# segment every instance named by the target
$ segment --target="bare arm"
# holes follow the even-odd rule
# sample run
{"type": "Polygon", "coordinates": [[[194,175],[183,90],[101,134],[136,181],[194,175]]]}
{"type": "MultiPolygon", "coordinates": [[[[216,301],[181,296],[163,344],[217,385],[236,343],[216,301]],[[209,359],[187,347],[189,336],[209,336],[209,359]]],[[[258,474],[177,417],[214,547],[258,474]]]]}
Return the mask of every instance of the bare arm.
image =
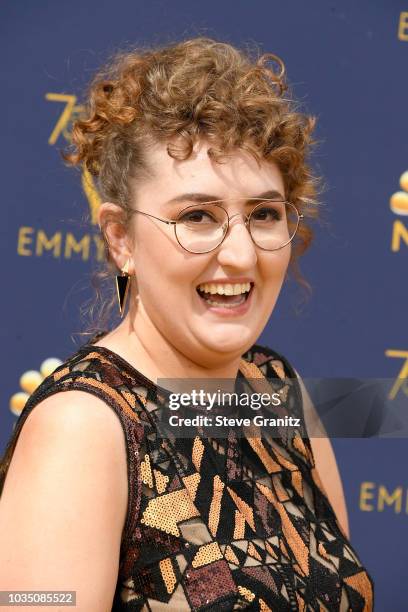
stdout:
{"type": "Polygon", "coordinates": [[[35,407],[22,428],[8,473],[0,503],[0,590],[76,590],[76,612],[110,611],[117,579],[121,536],[127,510],[127,467],[124,434],[118,417],[110,407],[98,398],[86,392],[71,390],[50,396],[35,407]]]}
{"type": "Polygon", "coordinates": [[[343,488],[334,452],[330,441],[303,382],[298,373],[296,372],[302,391],[303,403],[307,430],[310,440],[317,470],[329,500],[335,512],[339,522],[349,539],[349,528],[347,510],[343,488]]]}

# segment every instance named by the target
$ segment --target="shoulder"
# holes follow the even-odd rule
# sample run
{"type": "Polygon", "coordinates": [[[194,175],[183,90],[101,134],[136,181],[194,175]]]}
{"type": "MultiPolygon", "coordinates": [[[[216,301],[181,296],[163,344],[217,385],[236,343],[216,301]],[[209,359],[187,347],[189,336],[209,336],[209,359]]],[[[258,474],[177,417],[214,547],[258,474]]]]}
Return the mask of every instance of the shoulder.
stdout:
{"type": "Polygon", "coordinates": [[[34,446],[38,446],[38,454],[55,452],[70,458],[84,459],[90,465],[99,465],[98,476],[105,467],[109,471],[109,465],[116,466],[135,462],[134,454],[135,446],[141,438],[138,413],[136,409],[136,396],[127,385],[126,374],[119,371],[110,361],[90,347],[84,347],[69,357],[48,376],[42,382],[29,397],[17,421],[8,444],[2,465],[2,480],[10,467],[11,458],[16,454],[25,455],[34,451],[34,446]]]}
{"type": "Polygon", "coordinates": [[[54,467],[57,462],[77,478],[77,492],[85,504],[84,488],[91,491],[100,488],[104,491],[110,490],[110,495],[117,498],[117,516],[120,520],[124,511],[126,515],[123,537],[127,537],[135,518],[126,508],[126,501],[129,496],[128,508],[134,506],[139,494],[138,479],[131,479],[130,474],[139,474],[140,462],[140,449],[144,442],[144,422],[139,416],[144,407],[143,396],[139,396],[134,388],[135,382],[125,368],[109,359],[91,346],[84,346],[69,357],[48,376],[30,396],[14,427],[0,466],[0,492],[21,478],[22,469],[27,475],[27,483],[33,469],[46,475],[49,463],[54,467]],[[34,455],[38,463],[34,463],[34,455]]]}
{"type": "Polygon", "coordinates": [[[31,410],[27,417],[24,429],[36,434],[41,433],[50,437],[57,436],[66,440],[67,444],[75,444],[89,437],[94,438],[100,436],[118,438],[118,432],[123,433],[118,420],[114,413],[101,398],[77,389],[68,389],[63,392],[56,388],[54,393],[44,398],[36,404],[35,410],[31,410]]]}
{"type": "Polygon", "coordinates": [[[86,344],[70,356],[49,375],[42,382],[29,397],[18,420],[24,420],[36,405],[56,394],[64,396],[55,401],[64,404],[66,400],[65,394],[71,392],[79,392],[77,405],[88,405],[101,406],[102,402],[109,405],[118,415],[121,421],[126,420],[137,421],[138,403],[138,396],[132,391],[135,381],[125,369],[120,367],[100,351],[86,344]]]}
{"type": "Polygon", "coordinates": [[[47,580],[50,585],[58,583],[62,574],[76,587],[82,610],[108,605],[112,598],[117,578],[120,548],[126,516],[128,491],[125,447],[120,424],[111,410],[99,399],[81,391],[75,390],[55,394],[41,401],[28,416],[17,440],[2,492],[0,511],[0,562],[8,560],[6,577],[10,584],[30,589],[39,580],[47,580]],[[26,570],[25,578],[21,572],[21,566],[26,570]]]}
{"type": "MultiPolygon", "coordinates": [[[[23,472],[50,474],[58,464],[62,474],[80,477],[84,482],[87,478],[92,489],[105,482],[107,486],[111,486],[123,472],[126,476],[126,454],[122,428],[119,420],[112,410],[99,398],[79,390],[68,390],[63,393],[55,393],[38,402],[24,420],[24,426],[20,426],[8,477],[23,472]],[[77,472],[80,464],[81,470],[77,472]]],[[[122,479],[124,486],[127,481],[122,479]]]]}

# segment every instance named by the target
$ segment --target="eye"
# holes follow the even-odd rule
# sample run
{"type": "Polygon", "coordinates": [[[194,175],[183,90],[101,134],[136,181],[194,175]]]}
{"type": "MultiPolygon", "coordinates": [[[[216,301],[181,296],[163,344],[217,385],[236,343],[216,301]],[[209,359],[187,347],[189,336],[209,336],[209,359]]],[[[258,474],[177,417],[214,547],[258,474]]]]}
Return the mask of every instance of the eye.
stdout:
{"type": "Polygon", "coordinates": [[[216,216],[208,211],[201,209],[194,209],[196,210],[191,210],[184,213],[178,218],[179,222],[192,225],[204,225],[208,223],[218,223],[216,216]]]}
{"type": "Polygon", "coordinates": [[[283,215],[279,209],[277,205],[264,205],[255,209],[251,215],[251,220],[255,222],[262,222],[266,223],[271,222],[276,222],[281,220],[283,215]]]}

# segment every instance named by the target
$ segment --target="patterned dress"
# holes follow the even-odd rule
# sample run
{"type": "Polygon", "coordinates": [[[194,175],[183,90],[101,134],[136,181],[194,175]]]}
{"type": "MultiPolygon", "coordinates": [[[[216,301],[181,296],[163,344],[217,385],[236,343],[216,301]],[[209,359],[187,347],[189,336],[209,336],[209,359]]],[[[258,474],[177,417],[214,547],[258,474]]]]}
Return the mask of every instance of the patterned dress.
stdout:
{"type": "MultiPolygon", "coordinates": [[[[86,391],[104,400],[118,415],[125,434],[128,466],[128,508],[121,542],[119,572],[112,611],[214,611],[249,610],[283,612],[294,610],[324,612],[373,611],[373,582],[337,521],[316,470],[308,434],[268,438],[231,435],[222,440],[197,436],[187,439],[159,438],[156,425],[163,405],[162,391],[120,356],[107,348],[91,344],[107,333],[101,331],[49,375],[30,397],[15,427],[13,438],[18,435],[25,420],[35,405],[51,394],[74,389],[86,391]]],[[[284,401],[283,412],[303,418],[300,387],[293,369],[285,358],[268,348],[255,345],[243,357],[237,379],[243,382],[264,376],[282,385],[284,401]]]]}

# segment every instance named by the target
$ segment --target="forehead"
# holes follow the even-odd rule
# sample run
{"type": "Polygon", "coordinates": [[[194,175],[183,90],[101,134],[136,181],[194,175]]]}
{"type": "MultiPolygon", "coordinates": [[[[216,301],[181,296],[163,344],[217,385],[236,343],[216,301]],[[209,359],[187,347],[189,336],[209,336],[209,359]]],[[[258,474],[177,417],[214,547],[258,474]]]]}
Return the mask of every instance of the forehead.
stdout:
{"type": "Polygon", "coordinates": [[[272,162],[257,162],[250,153],[238,149],[222,159],[221,163],[213,160],[209,157],[207,151],[211,145],[205,141],[200,141],[195,144],[193,152],[188,159],[181,161],[172,158],[167,152],[167,147],[165,143],[155,144],[146,152],[147,161],[152,171],[152,177],[138,186],[137,191],[140,197],[151,196],[153,192],[160,201],[165,201],[175,197],[182,193],[191,193],[195,192],[210,193],[220,198],[248,198],[272,189],[279,191],[283,197],[285,193],[283,177],[277,165],[272,162]]]}

